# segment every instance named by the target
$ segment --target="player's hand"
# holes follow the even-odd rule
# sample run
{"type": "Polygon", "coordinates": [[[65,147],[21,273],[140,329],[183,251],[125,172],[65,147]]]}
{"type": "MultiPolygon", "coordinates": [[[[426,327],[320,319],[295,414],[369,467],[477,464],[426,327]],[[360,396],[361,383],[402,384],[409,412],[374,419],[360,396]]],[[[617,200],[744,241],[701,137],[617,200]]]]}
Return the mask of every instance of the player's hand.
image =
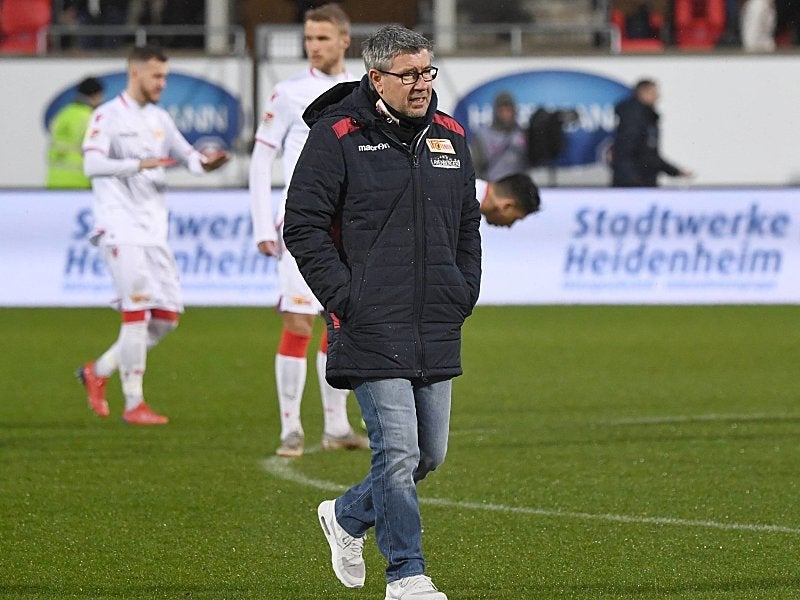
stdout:
{"type": "Polygon", "coordinates": [[[174,159],[170,158],[149,158],[140,160],[139,167],[140,170],[150,169],[164,167],[169,167],[173,166],[178,162],[174,159]]]}
{"type": "Polygon", "coordinates": [[[202,165],[203,169],[207,172],[212,171],[217,169],[227,162],[230,158],[230,153],[223,151],[217,151],[205,155],[207,159],[202,165]]]}
{"type": "Polygon", "coordinates": [[[262,241],[258,243],[258,248],[259,252],[266,255],[273,256],[277,257],[279,252],[278,242],[274,241],[262,241]]]}

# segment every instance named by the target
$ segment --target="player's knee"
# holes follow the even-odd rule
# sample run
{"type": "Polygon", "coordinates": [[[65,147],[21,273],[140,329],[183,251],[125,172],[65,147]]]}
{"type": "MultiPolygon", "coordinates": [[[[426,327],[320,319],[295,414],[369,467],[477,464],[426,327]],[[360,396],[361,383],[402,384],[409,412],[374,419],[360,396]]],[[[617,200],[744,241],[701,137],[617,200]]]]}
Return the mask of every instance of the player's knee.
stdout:
{"type": "Polygon", "coordinates": [[[150,315],[150,319],[148,323],[148,345],[152,347],[162,340],[168,334],[176,329],[179,323],[179,313],[162,309],[153,309],[150,315]]]}
{"type": "Polygon", "coordinates": [[[310,337],[312,334],[315,315],[294,313],[287,313],[283,313],[283,329],[293,334],[310,337]]]}
{"type": "Polygon", "coordinates": [[[426,451],[422,451],[420,455],[420,460],[414,476],[415,481],[419,481],[425,478],[426,475],[443,464],[446,454],[446,447],[439,449],[434,449],[426,451]]]}

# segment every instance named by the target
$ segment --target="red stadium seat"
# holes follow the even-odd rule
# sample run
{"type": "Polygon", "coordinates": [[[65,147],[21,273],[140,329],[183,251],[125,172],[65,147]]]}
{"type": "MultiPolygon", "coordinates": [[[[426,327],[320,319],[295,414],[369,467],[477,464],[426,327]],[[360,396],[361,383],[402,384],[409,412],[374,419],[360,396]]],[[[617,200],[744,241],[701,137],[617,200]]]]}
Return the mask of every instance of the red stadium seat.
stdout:
{"type": "Polygon", "coordinates": [[[725,29],[726,17],[724,0],[674,0],[673,10],[674,16],[675,41],[677,46],[683,49],[704,50],[714,48],[725,29]]]}
{"type": "Polygon", "coordinates": [[[0,0],[0,53],[29,54],[36,53],[38,49],[38,36],[41,30],[50,25],[52,16],[51,0],[0,0]]]}
{"type": "MultiPolygon", "coordinates": [[[[665,47],[663,42],[659,39],[653,39],[631,38],[627,37],[625,14],[618,8],[611,9],[611,24],[615,26],[619,32],[620,40],[620,46],[619,50],[622,52],[663,52],[665,47]]],[[[663,26],[663,18],[658,12],[651,15],[650,23],[653,28],[660,31],[663,26]]]]}

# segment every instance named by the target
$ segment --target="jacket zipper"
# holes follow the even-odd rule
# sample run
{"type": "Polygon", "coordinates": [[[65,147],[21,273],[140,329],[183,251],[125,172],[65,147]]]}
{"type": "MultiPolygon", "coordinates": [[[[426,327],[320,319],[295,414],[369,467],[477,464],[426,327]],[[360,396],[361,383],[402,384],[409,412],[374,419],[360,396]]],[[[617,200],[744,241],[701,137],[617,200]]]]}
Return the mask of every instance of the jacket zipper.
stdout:
{"type": "Polygon", "coordinates": [[[424,207],[422,207],[422,197],[419,154],[420,143],[430,129],[427,125],[423,130],[419,132],[412,142],[411,148],[407,147],[386,132],[379,129],[377,130],[392,143],[408,153],[410,164],[413,188],[412,212],[415,230],[414,234],[415,248],[415,288],[412,325],[415,348],[416,376],[424,380],[426,376],[424,368],[425,362],[425,354],[421,336],[421,314],[424,301],[424,286],[425,230],[424,207]]]}
{"type": "Polygon", "coordinates": [[[425,275],[424,263],[426,250],[425,227],[425,211],[422,202],[422,190],[420,169],[419,150],[421,141],[428,131],[428,126],[418,134],[414,141],[411,150],[411,171],[413,186],[413,214],[415,230],[414,238],[415,242],[415,296],[413,317],[414,319],[413,328],[418,361],[417,376],[424,380],[426,375],[425,370],[425,352],[421,336],[421,315],[424,303],[425,275]]]}

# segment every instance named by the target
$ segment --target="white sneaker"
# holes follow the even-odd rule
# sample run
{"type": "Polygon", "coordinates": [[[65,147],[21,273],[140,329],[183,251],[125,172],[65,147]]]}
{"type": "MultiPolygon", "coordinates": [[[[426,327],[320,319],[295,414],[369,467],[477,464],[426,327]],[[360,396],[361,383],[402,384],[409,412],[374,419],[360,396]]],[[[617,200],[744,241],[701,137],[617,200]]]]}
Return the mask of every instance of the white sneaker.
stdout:
{"type": "Polygon", "coordinates": [[[331,549],[331,560],[334,573],[343,585],[349,588],[358,588],[363,587],[365,580],[365,565],[362,554],[366,535],[360,538],[351,536],[339,526],[335,516],[335,501],[329,500],[321,503],[318,508],[318,517],[323,531],[331,549]]]}
{"type": "Polygon", "coordinates": [[[447,600],[447,596],[438,590],[429,577],[422,575],[418,575],[400,579],[387,584],[385,600],[447,600]]]}

